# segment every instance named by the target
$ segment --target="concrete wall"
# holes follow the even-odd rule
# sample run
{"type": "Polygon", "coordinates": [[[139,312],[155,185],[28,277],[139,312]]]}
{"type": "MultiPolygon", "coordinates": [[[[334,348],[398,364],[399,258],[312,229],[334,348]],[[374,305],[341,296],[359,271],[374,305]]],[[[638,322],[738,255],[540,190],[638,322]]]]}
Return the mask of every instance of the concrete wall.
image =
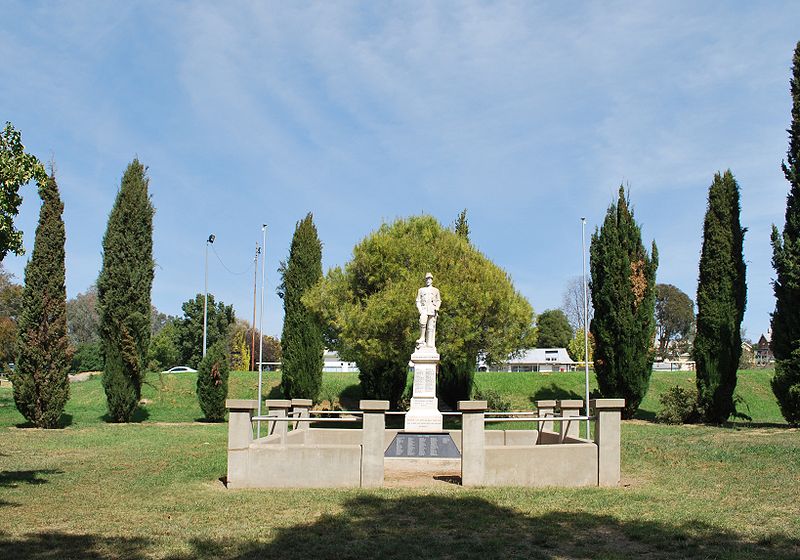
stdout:
{"type": "MultiPolygon", "coordinates": [[[[306,422],[295,423],[295,429],[287,432],[288,422],[271,421],[273,434],[254,439],[253,416],[258,402],[246,400],[229,400],[228,488],[379,487],[383,485],[385,464],[384,453],[400,430],[385,430],[385,414],[389,401],[361,401],[364,416],[363,429],[309,428],[306,422]]],[[[462,456],[460,461],[463,486],[617,486],[620,479],[620,413],[625,401],[621,399],[599,399],[591,401],[595,433],[594,442],[577,437],[578,421],[573,420],[560,428],[560,433],[549,430],[485,430],[486,401],[462,401],[459,406],[463,413],[463,429],[449,431],[462,456]]],[[[582,401],[559,401],[558,406],[564,416],[575,415],[582,401]]],[[[540,401],[543,409],[552,401],[540,401]]],[[[550,425],[550,420],[541,422],[543,428],[550,425]]],[[[283,406],[283,401],[269,401],[278,405],[283,406]]]]}
{"type": "Polygon", "coordinates": [[[597,446],[591,442],[575,444],[486,446],[483,486],[523,486],[532,487],[553,486],[572,487],[597,485],[597,446]]]}
{"type": "Polygon", "coordinates": [[[244,464],[235,480],[228,480],[228,488],[271,488],[354,487],[360,486],[361,462],[361,445],[253,445],[247,450],[233,452],[240,454],[239,458],[244,464]]]}

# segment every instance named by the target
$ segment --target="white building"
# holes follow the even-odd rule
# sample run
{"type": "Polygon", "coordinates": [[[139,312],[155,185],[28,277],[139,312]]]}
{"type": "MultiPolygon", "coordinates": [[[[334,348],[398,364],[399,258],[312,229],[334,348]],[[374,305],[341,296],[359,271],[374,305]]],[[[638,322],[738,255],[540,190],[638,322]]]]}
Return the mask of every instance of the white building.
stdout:
{"type": "Polygon", "coordinates": [[[490,369],[494,371],[519,372],[559,372],[572,371],[576,369],[577,363],[571,359],[565,348],[534,348],[524,350],[518,357],[510,357],[503,363],[499,364],[495,367],[491,367],[482,360],[478,361],[478,371],[486,371],[490,369]]]}
{"type": "Polygon", "coordinates": [[[323,356],[323,372],[359,372],[355,362],[347,362],[341,360],[337,352],[327,349],[325,349],[323,356]]]}

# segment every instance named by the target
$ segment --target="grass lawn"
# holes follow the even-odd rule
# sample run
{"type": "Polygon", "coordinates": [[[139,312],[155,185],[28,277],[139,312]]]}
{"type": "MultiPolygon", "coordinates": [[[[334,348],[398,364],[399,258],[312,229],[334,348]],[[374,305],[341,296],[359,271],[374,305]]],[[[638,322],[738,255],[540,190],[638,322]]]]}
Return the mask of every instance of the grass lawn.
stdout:
{"type": "MultiPolygon", "coordinates": [[[[655,373],[639,419],[623,423],[623,486],[616,489],[466,489],[445,483],[431,488],[364,490],[226,490],[219,480],[226,472],[226,425],[200,423],[192,375],[150,376],[143,396],[147,401],[137,424],[117,425],[104,423],[104,400],[99,378],[73,385],[65,430],[19,428],[22,418],[14,409],[10,388],[0,389],[0,559],[121,558],[222,559],[271,558],[537,558],[726,558],[787,559],[800,557],[800,430],[785,427],[769,390],[769,372],[741,372],[738,387],[755,423],[725,426],[663,426],[646,421],[658,410],[657,394],[672,385],[694,382],[688,373],[655,373]]],[[[582,394],[581,374],[486,374],[479,374],[477,382],[506,396],[518,408],[530,408],[532,399],[582,394]]],[[[358,399],[357,375],[325,374],[322,396],[348,403],[358,399]]],[[[231,397],[253,398],[256,382],[254,374],[236,373],[231,378],[231,397]]],[[[278,385],[277,373],[267,376],[270,389],[278,385]]]]}

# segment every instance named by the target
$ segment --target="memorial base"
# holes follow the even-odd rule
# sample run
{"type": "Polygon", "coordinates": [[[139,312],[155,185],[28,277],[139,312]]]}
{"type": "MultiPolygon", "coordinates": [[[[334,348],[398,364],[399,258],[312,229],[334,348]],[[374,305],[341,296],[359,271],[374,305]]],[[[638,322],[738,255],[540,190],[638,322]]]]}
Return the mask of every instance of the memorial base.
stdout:
{"type": "Polygon", "coordinates": [[[405,432],[422,432],[426,433],[435,432],[442,432],[443,428],[443,416],[438,409],[438,398],[412,398],[410,408],[405,417],[405,432]]]}
{"type": "Polygon", "coordinates": [[[439,356],[435,348],[423,347],[412,353],[411,362],[414,372],[412,396],[409,410],[405,417],[405,432],[441,432],[443,428],[443,417],[438,408],[438,400],[436,396],[436,378],[439,356]]]}

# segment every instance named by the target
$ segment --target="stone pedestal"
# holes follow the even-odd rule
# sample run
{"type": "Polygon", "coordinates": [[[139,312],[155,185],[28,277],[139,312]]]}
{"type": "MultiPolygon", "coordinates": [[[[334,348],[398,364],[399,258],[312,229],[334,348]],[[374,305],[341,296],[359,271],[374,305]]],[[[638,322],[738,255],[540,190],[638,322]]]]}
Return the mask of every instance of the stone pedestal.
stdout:
{"type": "Polygon", "coordinates": [[[411,357],[414,372],[412,397],[409,410],[405,417],[405,431],[412,432],[441,432],[443,428],[443,418],[438,409],[438,400],[436,396],[436,376],[440,357],[435,348],[423,347],[416,350],[411,357]]]}

